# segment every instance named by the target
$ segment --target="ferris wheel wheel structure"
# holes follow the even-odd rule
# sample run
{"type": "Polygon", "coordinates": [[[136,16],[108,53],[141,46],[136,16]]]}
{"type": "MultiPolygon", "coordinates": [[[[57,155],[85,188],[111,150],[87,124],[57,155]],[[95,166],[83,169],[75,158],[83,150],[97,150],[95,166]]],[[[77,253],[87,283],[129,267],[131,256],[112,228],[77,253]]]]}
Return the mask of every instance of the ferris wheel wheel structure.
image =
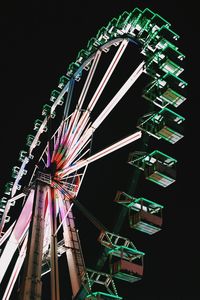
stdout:
{"type": "MultiPolygon", "coordinates": [[[[123,299],[118,294],[114,280],[123,280],[132,283],[141,279],[144,271],[144,252],[137,249],[133,242],[119,234],[118,230],[111,232],[90,213],[77,198],[81,186],[88,167],[92,163],[133,142],[150,136],[174,144],[184,137],[182,123],[186,119],[173,110],[187,100],[183,90],[188,84],[179,77],[184,70],[179,64],[185,57],[175,44],[180,36],[170,29],[171,24],[163,18],[146,7],[143,11],[136,8],[131,12],[123,12],[118,18],[114,18],[93,37],[87,42],[87,47],[79,52],[75,61],[70,64],[66,73],[60,77],[58,88],[51,91],[50,102],[43,105],[41,117],[35,120],[33,131],[26,139],[26,149],[21,151],[19,157],[20,165],[12,168],[12,181],[5,184],[5,192],[0,201],[0,245],[2,249],[0,260],[0,282],[7,280],[2,300],[10,299],[19,275],[23,277],[20,288],[20,299],[41,299],[42,289],[41,277],[50,272],[51,276],[51,299],[60,299],[58,257],[66,253],[71,285],[73,299],[85,299],[89,300],[104,299],[123,299]],[[96,131],[107,118],[142,74],[148,77],[148,84],[144,87],[142,95],[150,107],[146,113],[138,118],[136,125],[136,131],[93,154],[92,145],[96,131]],[[98,241],[105,250],[104,258],[100,258],[99,266],[108,262],[108,272],[103,272],[99,267],[95,270],[85,266],[84,257],[73,211],[76,207],[100,230],[98,241]],[[138,49],[141,59],[139,63],[111,98],[105,100],[104,92],[113,74],[117,72],[121,60],[130,46],[138,49]],[[107,68],[99,78],[98,71],[102,58],[108,56],[107,68]],[[12,213],[16,205],[20,211],[16,215],[12,213]],[[91,88],[95,81],[97,85],[90,94],[91,88]],[[105,107],[100,109],[99,103],[105,107]]],[[[152,235],[160,231],[163,223],[162,214],[163,206],[142,196],[134,196],[131,187],[128,192],[117,190],[114,202],[120,204],[128,213],[130,228],[152,235]]],[[[144,174],[146,179],[163,187],[167,187],[176,181],[176,159],[158,149],[148,150],[142,148],[129,154],[128,163],[144,174]]]]}

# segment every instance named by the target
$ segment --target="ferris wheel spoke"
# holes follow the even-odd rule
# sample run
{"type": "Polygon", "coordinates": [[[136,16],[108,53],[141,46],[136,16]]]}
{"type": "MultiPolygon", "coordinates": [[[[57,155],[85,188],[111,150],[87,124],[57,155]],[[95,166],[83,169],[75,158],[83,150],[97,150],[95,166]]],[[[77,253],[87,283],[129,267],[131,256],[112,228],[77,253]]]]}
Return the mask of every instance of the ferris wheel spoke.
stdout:
{"type": "Polygon", "coordinates": [[[49,202],[47,202],[47,204],[45,216],[44,233],[43,250],[43,256],[49,251],[51,235],[51,230],[50,217],[50,213],[49,202]]]}
{"type": "Polygon", "coordinates": [[[141,138],[141,131],[139,131],[127,137],[108,147],[102,150],[86,159],[80,160],[75,164],[73,166],[69,166],[69,169],[68,167],[64,173],[64,170],[62,175],[63,177],[68,175],[80,169],[86,165],[91,163],[119,149],[140,138],[141,138]]]}
{"type": "Polygon", "coordinates": [[[57,131],[54,135],[54,146],[53,153],[51,158],[51,162],[55,160],[56,160],[56,156],[61,148],[61,146],[63,143],[64,135],[66,124],[66,122],[62,121],[57,131]]]}
{"type": "MultiPolygon", "coordinates": [[[[22,163],[20,167],[14,166],[12,174],[13,180],[6,185],[5,197],[0,200],[0,215],[1,219],[0,228],[1,235],[0,244],[4,246],[0,260],[1,269],[0,276],[0,282],[5,280],[7,273],[12,274],[7,280],[7,286],[2,300],[8,300],[12,292],[25,258],[24,271],[24,283],[21,287],[21,295],[24,300],[29,292],[32,298],[41,297],[41,276],[51,271],[51,299],[60,299],[59,288],[58,257],[64,253],[66,254],[72,290],[72,298],[82,299],[101,296],[119,299],[114,285],[114,291],[108,287],[107,282],[113,276],[120,279],[132,282],[141,278],[143,271],[143,265],[138,265],[132,262],[132,258],[140,258],[144,253],[138,251],[132,242],[108,231],[85,208],[80,211],[88,216],[95,226],[102,231],[99,240],[102,246],[107,247],[111,250],[104,252],[105,256],[100,258],[101,262],[98,266],[105,262],[106,255],[110,255],[109,264],[111,274],[100,273],[86,268],[73,212],[76,207],[81,208],[81,204],[76,199],[79,192],[89,164],[94,162],[141,138],[143,132],[173,142],[182,136],[181,130],[174,133],[172,123],[176,125],[184,119],[180,116],[165,107],[171,104],[176,107],[186,99],[178,89],[188,85],[178,77],[183,70],[176,62],[184,57],[170,41],[178,36],[169,29],[170,23],[148,9],[142,11],[136,8],[132,13],[124,12],[118,19],[114,18],[107,26],[100,29],[97,35],[88,42],[87,48],[80,51],[75,61],[70,64],[66,73],[60,78],[58,88],[52,91],[50,100],[52,105],[45,104],[42,111],[43,120],[37,119],[34,124],[35,135],[27,135],[28,150],[21,150],[19,159],[22,163]],[[119,103],[143,72],[150,77],[150,83],[145,87],[142,97],[161,108],[163,111],[143,115],[136,132],[91,155],[93,138],[96,131],[119,103]],[[103,97],[111,77],[116,71],[123,54],[128,47],[130,43],[137,45],[145,58],[117,90],[111,99],[103,97]],[[37,146],[41,146],[35,158],[34,165],[30,163],[31,173],[27,180],[21,183],[29,183],[20,195],[14,196],[20,188],[19,184],[22,176],[26,175],[28,162],[35,157],[31,153],[37,146]],[[4,224],[12,217],[7,215],[15,200],[22,198],[19,216],[14,216],[15,220],[9,228],[6,223],[6,231],[2,232],[4,224]],[[93,283],[105,284],[108,292],[91,292],[93,283]],[[106,63],[106,71],[101,70],[101,58],[105,62],[102,56],[115,46],[116,50],[110,51],[106,63]],[[169,119],[169,128],[160,128],[161,124],[160,118],[169,119]],[[112,255],[120,257],[120,264],[112,259],[112,255]],[[62,110],[56,114],[57,105],[64,106],[62,110]],[[40,136],[49,129],[44,139],[40,140],[40,136]],[[123,269],[117,274],[122,265],[131,269],[123,269]],[[99,280],[99,276],[105,276],[106,281],[99,280]],[[77,83],[81,79],[85,82],[81,85],[77,83]],[[11,195],[12,199],[8,199],[7,195],[11,195]],[[97,77],[100,70],[101,78],[97,77]],[[27,188],[30,192],[26,197],[27,188]],[[87,294],[83,293],[82,286],[87,294]],[[175,62],[173,57],[175,53],[175,62]]],[[[144,171],[152,172],[149,167],[147,171],[142,151],[135,151],[136,159],[130,163],[144,171]]],[[[161,162],[168,160],[174,163],[174,159],[156,150],[144,157],[152,161],[161,158],[161,162]]],[[[166,182],[161,184],[156,172],[148,174],[148,179],[164,186],[175,179],[161,174],[166,182]]],[[[157,231],[145,223],[135,229],[152,234],[157,231]]],[[[139,209],[138,203],[133,204],[134,197],[130,196],[126,203],[130,207],[139,209]]],[[[152,206],[150,213],[157,213],[152,201],[147,200],[152,206]]],[[[124,204],[124,197],[115,202],[124,204]]],[[[162,169],[159,162],[157,167],[160,173],[162,169]]],[[[148,209],[141,204],[146,215],[148,209]]],[[[120,224],[124,221],[120,214],[120,224]]],[[[135,228],[135,224],[130,224],[131,228],[135,228]]],[[[146,141],[141,141],[146,148],[146,141]]]]}
{"type": "Polygon", "coordinates": [[[142,62],[136,69],[129,78],[124,84],[105,108],[102,112],[93,123],[91,126],[92,130],[89,129],[86,134],[82,139],[83,139],[85,143],[89,137],[93,134],[93,131],[97,129],[104,120],[117,104],[122,98],[125,94],[139,77],[143,72],[143,69],[145,62],[142,62]]]}
{"type": "Polygon", "coordinates": [[[79,141],[77,141],[77,144],[75,148],[73,149],[69,149],[66,153],[62,158],[58,164],[58,168],[61,169],[65,167],[70,165],[73,161],[73,164],[75,160],[78,156],[79,160],[82,156],[87,154],[90,150],[90,145],[89,148],[83,153],[82,153],[85,148],[91,143],[91,138],[86,141],[87,142],[83,141],[82,143],[79,141]]]}
{"type": "Polygon", "coordinates": [[[71,210],[73,205],[74,205],[73,201],[70,205],[70,206],[67,210],[66,214],[64,215],[63,216],[61,222],[57,228],[56,232],[54,233],[57,234],[63,224],[63,223],[68,216],[71,210]]]}
{"type": "Polygon", "coordinates": [[[9,265],[14,254],[23,239],[23,238],[27,231],[29,226],[32,213],[33,198],[34,196],[33,190],[32,189],[23,208],[19,218],[15,225],[10,237],[6,245],[0,258],[1,271],[0,274],[0,282],[1,282],[9,265]]]}
{"type": "Polygon", "coordinates": [[[139,77],[143,72],[143,68],[145,64],[145,62],[142,62],[136,69],[129,78],[124,84],[121,88],[116,94],[110,102],[102,112],[99,116],[93,123],[91,127],[95,129],[97,129],[99,126],[108,115],[122,98],[125,94],[139,77]]]}
{"type": "Polygon", "coordinates": [[[91,121],[87,126],[86,128],[82,126],[81,128],[79,125],[79,123],[76,128],[72,134],[73,140],[73,144],[70,144],[70,143],[67,138],[67,135],[65,141],[66,142],[62,145],[61,149],[64,151],[62,153],[66,156],[64,157],[70,156],[74,151],[76,149],[79,147],[79,142],[82,135],[84,135],[84,132],[88,132],[87,131],[91,124],[91,121]]]}
{"type": "Polygon", "coordinates": [[[69,113],[69,110],[72,98],[74,88],[75,80],[76,79],[72,79],[71,81],[70,79],[68,92],[67,94],[67,98],[65,104],[63,116],[63,119],[67,118],[69,113]]]}
{"type": "Polygon", "coordinates": [[[87,110],[90,111],[92,111],[97,102],[101,95],[107,83],[116,67],[119,61],[127,46],[129,41],[126,39],[124,39],[121,43],[117,51],[108,68],[100,83],[95,92],[90,102],[89,103],[87,110]]]}
{"type": "Polygon", "coordinates": [[[97,67],[99,60],[101,56],[102,52],[101,50],[97,50],[97,52],[95,54],[90,70],[87,77],[83,88],[80,95],[77,106],[77,110],[83,109],[82,108],[82,106],[84,102],[85,98],[89,88],[97,67]]]}
{"type": "Polygon", "coordinates": [[[105,108],[102,112],[88,129],[85,133],[80,139],[79,143],[76,144],[76,148],[72,151],[74,152],[71,157],[69,156],[67,160],[66,165],[70,165],[74,159],[77,152],[81,152],[80,151],[90,137],[93,133],[100,125],[108,115],[122,98],[125,94],[139,77],[143,72],[143,69],[145,62],[142,62],[136,69],[129,78],[124,84],[105,108]]]}
{"type": "MultiPolygon", "coordinates": [[[[101,95],[106,85],[117,65],[128,44],[128,40],[124,39],[121,43],[118,50],[117,51],[109,66],[100,83],[96,90],[85,111],[79,121],[79,128],[85,128],[89,120],[90,116],[90,115],[101,95]]],[[[92,77],[88,76],[88,83],[86,80],[86,86],[84,90],[83,97],[81,93],[80,101],[80,105],[82,106],[84,98],[91,82],[92,77]]],[[[75,112],[75,119],[74,126],[77,126],[77,121],[80,116],[80,112],[75,112]]],[[[73,126],[69,126],[69,130],[72,134],[74,128],[73,126]]],[[[93,68],[92,70],[92,75],[93,73],[93,68]]],[[[96,69],[96,65],[95,63],[95,67],[96,69]]],[[[72,136],[75,137],[76,135],[72,136]]],[[[69,136],[68,139],[69,141],[69,136]]]]}
{"type": "MultiPolygon", "coordinates": [[[[67,160],[69,164],[76,158],[77,154],[81,152],[85,147],[90,137],[93,133],[93,131],[88,124],[90,118],[90,114],[93,109],[115,68],[127,46],[128,40],[124,39],[121,43],[118,50],[109,66],[100,83],[95,93],[90,101],[86,110],[82,114],[80,110],[83,104],[85,97],[90,85],[102,51],[97,51],[97,53],[94,57],[93,63],[81,94],[79,98],[77,107],[74,112],[68,120],[68,125],[66,128],[66,124],[67,123],[63,122],[60,130],[59,129],[56,137],[57,143],[54,142],[54,147],[51,162],[56,161],[60,161],[61,165],[64,157],[68,156],[67,160]],[[63,143],[59,143],[61,138],[63,143]]],[[[70,100],[72,96],[74,81],[68,87],[68,95],[66,103],[70,103],[70,100]]],[[[47,166],[50,166],[50,152],[47,146],[47,166]]],[[[69,110],[66,108],[68,104],[66,104],[64,111],[69,110]]],[[[64,92],[64,88],[61,93],[62,95],[64,92]]],[[[61,97],[61,95],[58,96],[61,97]]]]}
{"type": "Polygon", "coordinates": [[[28,234],[29,233],[27,233],[22,244],[20,251],[19,250],[19,255],[17,259],[14,267],[10,278],[7,285],[6,289],[3,296],[2,300],[5,300],[10,299],[10,296],[17,279],[18,276],[23,264],[25,257],[27,248],[28,234]]]}
{"type": "Polygon", "coordinates": [[[1,219],[0,226],[0,237],[1,235],[0,241],[0,245],[1,243],[1,241],[3,237],[2,238],[3,230],[4,226],[6,222],[6,218],[11,206],[14,206],[16,201],[22,198],[23,197],[25,197],[25,193],[21,193],[15,196],[13,198],[11,193],[11,198],[8,200],[4,210],[4,212],[1,219]]]}
{"type": "Polygon", "coordinates": [[[95,55],[90,69],[84,85],[79,98],[77,106],[70,120],[68,128],[72,132],[71,128],[75,128],[77,124],[78,120],[80,116],[82,107],[87,93],[94,75],[96,69],[100,58],[102,53],[102,51],[98,50],[95,55]]]}
{"type": "MultiPolygon", "coordinates": [[[[87,93],[93,77],[98,63],[101,55],[101,51],[99,50],[98,50],[95,55],[93,62],[88,75],[85,82],[84,86],[81,92],[81,94],[79,98],[78,103],[73,116],[71,119],[72,121],[72,125],[71,127],[69,126],[70,133],[74,132],[75,129],[78,124],[78,122],[81,123],[80,119],[82,107],[87,93]],[[72,126],[72,130],[71,128],[72,126]]],[[[72,144],[75,138],[77,139],[75,134],[74,133],[71,143],[72,144]]],[[[85,123],[87,123],[88,119],[87,117],[85,123]]],[[[86,126],[81,126],[83,128],[86,126]]],[[[69,135],[69,139],[70,141],[70,137],[69,135]]],[[[78,126],[80,127],[80,125],[78,126]]]]}
{"type": "MultiPolygon", "coordinates": [[[[80,160],[85,157],[88,156],[88,155],[91,150],[91,148],[88,149],[80,155],[81,151],[80,154],[78,151],[77,153],[75,157],[74,156],[73,164],[75,164],[80,160]]],[[[59,169],[61,169],[56,173],[60,176],[62,176],[62,174],[68,166],[69,164],[67,160],[66,162],[64,158],[62,163],[63,164],[61,164],[59,169]]],[[[85,146],[86,148],[87,144],[88,144],[92,141],[88,140],[88,142],[85,146]]]]}
{"type": "Polygon", "coordinates": [[[13,223],[6,231],[3,235],[2,237],[1,235],[0,242],[0,246],[7,240],[11,233],[14,226],[16,222],[15,220],[13,223]]]}

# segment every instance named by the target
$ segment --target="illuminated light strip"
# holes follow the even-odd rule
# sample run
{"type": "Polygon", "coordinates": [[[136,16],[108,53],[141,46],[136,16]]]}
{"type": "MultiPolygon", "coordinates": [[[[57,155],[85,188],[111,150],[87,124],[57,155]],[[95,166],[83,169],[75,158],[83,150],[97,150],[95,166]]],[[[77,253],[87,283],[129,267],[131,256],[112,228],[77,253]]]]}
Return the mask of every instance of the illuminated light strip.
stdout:
{"type": "Polygon", "coordinates": [[[106,148],[102,150],[88,158],[84,160],[80,161],[75,165],[71,167],[69,167],[68,171],[67,169],[64,175],[68,175],[87,165],[94,161],[99,159],[104,156],[108,155],[108,154],[117,150],[138,139],[141,138],[141,131],[139,131],[135,133],[106,148]]]}
{"type": "MultiPolygon", "coordinates": [[[[40,135],[45,127],[50,116],[48,118],[46,117],[40,127],[31,145],[29,149],[29,154],[30,156],[32,152],[36,145],[38,140],[39,140],[40,135]]],[[[60,101],[65,94],[67,91],[68,93],[69,86],[69,82],[68,82],[56,99],[51,108],[51,110],[50,114],[54,114],[53,113],[55,110],[60,101]]],[[[117,41],[121,42],[121,39],[116,39],[117,41]]],[[[113,41],[110,41],[111,45],[114,44],[113,41]]],[[[87,62],[86,61],[83,65],[83,67],[85,66],[87,62]]],[[[122,41],[124,41],[123,39],[122,41]]],[[[103,50],[103,47],[102,48],[103,50]]]]}
{"type": "Polygon", "coordinates": [[[27,230],[29,226],[32,213],[32,209],[34,194],[32,189],[29,195],[20,215],[20,216],[17,221],[10,237],[6,245],[0,258],[0,264],[1,268],[0,277],[0,284],[2,280],[11,261],[13,256],[19,245],[27,230]]]}
{"type": "MultiPolygon", "coordinates": [[[[63,163],[67,164],[66,163],[66,157],[69,161],[70,156],[75,152],[76,152],[75,155],[76,157],[78,152],[79,154],[80,152],[80,150],[77,150],[78,147],[80,143],[81,139],[79,139],[76,144],[75,147],[67,148],[67,147],[64,149],[62,161],[60,158],[59,165],[58,163],[57,168],[60,168],[63,163]]],[[[87,132],[91,125],[91,124],[90,122],[85,130],[86,134],[87,132]]],[[[85,145],[87,142],[86,140],[86,142],[85,145]]],[[[83,146],[85,147],[84,144],[83,146]]],[[[85,136],[85,133],[84,134],[85,136]]]]}
{"type": "MultiPolygon", "coordinates": [[[[29,149],[29,154],[30,156],[37,143],[41,134],[47,123],[49,116],[48,118],[46,117],[40,127],[31,145],[29,149]]],[[[68,83],[63,89],[53,104],[51,108],[51,113],[52,115],[57,106],[62,98],[69,89],[69,81],[68,83]]],[[[121,41],[121,39],[117,39],[115,40],[119,40],[120,43],[121,41]]],[[[83,68],[86,63],[86,61],[84,65],[83,63],[83,68]]],[[[124,41],[123,39],[122,41],[124,41]]],[[[112,45],[112,42],[111,43],[112,45]]],[[[103,50],[103,47],[102,48],[103,50]]]]}
{"type": "Polygon", "coordinates": [[[12,231],[13,227],[16,222],[15,220],[14,222],[7,230],[3,235],[0,240],[0,247],[2,245],[9,236],[12,231]]]}
{"type": "Polygon", "coordinates": [[[80,127],[84,126],[85,127],[89,119],[89,116],[91,112],[96,104],[104,89],[113,72],[114,71],[116,66],[125,50],[128,44],[128,40],[124,39],[121,44],[115,55],[108,68],[95,92],[95,93],[89,103],[87,109],[83,114],[80,120],[80,127]]]}
{"type": "MultiPolygon", "coordinates": [[[[84,148],[82,148],[80,152],[77,153],[74,159],[74,164],[79,160],[81,160],[83,156],[84,157],[90,150],[90,148],[83,152],[85,153],[81,154],[81,156],[79,156],[78,155],[79,155],[81,151],[88,145],[89,142],[90,144],[91,140],[90,138],[88,141],[84,146],[84,148]],[[78,158],[75,162],[75,160],[77,156],[78,156],[78,158]]],[[[68,164],[68,161],[64,159],[64,161],[60,168],[63,170],[66,168],[67,168],[68,164]]]]}
{"type": "MultiPolygon", "coordinates": [[[[67,137],[68,135],[68,127],[66,130],[66,123],[64,123],[63,125],[62,123],[61,129],[62,133],[60,134],[62,135],[61,137],[57,137],[57,141],[55,146],[54,149],[52,158],[52,162],[55,161],[60,161],[64,155],[68,146],[68,141],[67,137]]],[[[70,117],[72,118],[73,117],[73,113],[70,117]]]]}
{"type": "MultiPolygon", "coordinates": [[[[72,98],[74,88],[75,80],[73,77],[69,82],[69,86],[68,91],[67,98],[65,102],[65,106],[63,114],[63,119],[64,121],[67,116],[68,116],[70,105],[72,98]]],[[[62,133],[61,143],[64,143],[64,139],[66,136],[65,127],[66,129],[66,123],[64,123],[64,127],[63,125],[62,130],[63,128],[62,133]]],[[[73,112],[72,115],[70,119],[70,121],[73,117],[73,112]]],[[[68,132],[68,129],[67,130],[68,132]]]]}
{"type": "MultiPolygon", "coordinates": [[[[89,138],[86,142],[85,141],[81,147],[80,149],[80,143],[81,142],[77,141],[76,147],[71,149],[66,149],[66,151],[65,156],[64,154],[62,160],[59,161],[61,162],[57,164],[57,167],[58,169],[66,166],[67,165],[69,165],[69,161],[71,156],[73,155],[73,160],[77,159],[76,158],[81,152],[88,144],[89,143],[91,142],[91,138],[89,138]]],[[[88,129],[87,127],[86,131],[86,133],[88,129]]],[[[89,126],[91,125],[90,123],[89,126]]]]}
{"type": "Polygon", "coordinates": [[[71,117],[67,131],[67,134],[65,139],[68,147],[69,147],[71,135],[72,135],[72,132],[74,132],[74,128],[76,127],[78,120],[80,116],[80,110],[83,104],[85,97],[90,85],[92,79],[97,66],[99,60],[101,55],[101,51],[98,50],[96,53],[91,67],[85,83],[78,101],[77,107],[71,117]]]}
{"type": "MultiPolygon", "coordinates": [[[[80,153],[83,150],[89,139],[93,133],[94,129],[90,127],[84,135],[82,139],[81,138],[78,144],[77,142],[77,144],[71,155],[71,157],[69,156],[67,160],[66,165],[68,165],[69,166],[77,156],[79,152],[80,153]]],[[[58,174],[60,173],[58,170],[58,174]]]]}
{"type": "MultiPolygon", "coordinates": [[[[128,40],[123,40],[118,50],[108,68],[99,85],[89,104],[87,109],[83,114],[78,124],[79,124],[78,129],[77,127],[76,132],[73,136],[71,143],[70,144],[68,139],[66,140],[66,144],[69,148],[73,146],[77,141],[88,122],[89,121],[90,113],[94,107],[98,100],[103,90],[114,70],[122,55],[125,50],[125,49],[128,44],[128,40]],[[77,134],[78,132],[78,136],[77,138],[77,134]]],[[[73,132],[73,128],[74,127],[70,128],[70,131],[73,132]]]]}
{"type": "Polygon", "coordinates": [[[124,39],[121,44],[110,65],[106,72],[97,89],[88,106],[88,110],[90,111],[93,110],[93,109],[97,102],[104,88],[113,72],[122,55],[126,48],[128,44],[128,40],[124,39]]]}
{"type": "Polygon", "coordinates": [[[57,129],[54,133],[52,137],[53,139],[54,137],[54,148],[51,161],[53,161],[55,157],[56,153],[56,152],[59,148],[59,145],[63,144],[64,142],[65,137],[67,129],[66,131],[66,129],[68,122],[72,115],[72,114],[68,116],[68,117],[63,120],[62,121],[57,129]]]}
{"type": "MultiPolygon", "coordinates": [[[[114,69],[116,65],[120,59],[128,43],[128,40],[124,39],[121,44],[107,71],[104,76],[99,86],[99,88],[97,88],[96,92],[90,102],[88,107],[89,111],[93,109],[94,106],[97,102],[102,92],[114,69]]],[[[29,149],[29,155],[32,153],[33,149],[36,145],[41,133],[43,132],[43,130],[47,123],[48,118],[46,117],[40,127],[29,149]]],[[[60,100],[69,89],[69,88],[67,84],[64,89],[63,89],[51,108],[51,112],[52,114],[60,100]]],[[[82,120],[80,120],[84,123],[84,127],[87,124],[88,120],[88,112],[87,110],[87,114],[84,114],[82,120]]]]}
{"type": "MultiPolygon", "coordinates": [[[[80,140],[80,145],[82,148],[82,144],[84,144],[87,140],[99,126],[108,115],[121,99],[134,83],[143,72],[143,68],[145,63],[144,61],[140,63],[140,64],[136,69],[131,75],[121,88],[112,99],[99,116],[93,123],[86,133],[80,140]]],[[[74,159],[74,155],[71,155],[73,156],[69,159],[68,164],[70,164],[74,159]]]]}
{"type": "MultiPolygon", "coordinates": [[[[90,113],[88,111],[84,111],[78,123],[77,122],[77,126],[73,132],[74,133],[70,135],[70,139],[72,140],[67,140],[67,145],[69,149],[73,147],[76,143],[76,142],[80,137],[82,133],[88,125],[88,123],[90,119],[90,113]]],[[[72,130],[74,130],[73,128],[72,130]]]]}
{"type": "Polygon", "coordinates": [[[63,116],[63,120],[67,117],[68,117],[70,105],[71,103],[73,93],[75,81],[76,80],[72,77],[70,81],[69,82],[69,86],[67,95],[67,99],[65,101],[63,116]]]}
{"type": "Polygon", "coordinates": [[[49,204],[47,200],[47,206],[45,216],[44,232],[43,247],[43,255],[45,255],[45,253],[49,251],[49,247],[51,238],[51,232],[50,217],[50,213],[49,204]]]}
{"type": "Polygon", "coordinates": [[[7,201],[6,206],[4,210],[2,218],[0,224],[0,233],[1,235],[5,224],[5,222],[6,218],[8,214],[10,208],[11,202],[15,201],[23,197],[24,196],[26,195],[24,193],[20,193],[20,194],[12,198],[7,201]]]}
{"type": "Polygon", "coordinates": [[[62,121],[61,124],[58,129],[56,138],[56,142],[54,144],[54,148],[52,156],[51,161],[52,162],[57,160],[57,155],[58,157],[59,153],[61,153],[65,138],[66,123],[62,121]]]}
{"type": "Polygon", "coordinates": [[[102,51],[98,50],[95,55],[92,66],[91,67],[87,78],[83,88],[80,96],[78,102],[78,109],[82,109],[81,108],[85,99],[85,97],[88,91],[89,87],[91,83],[92,77],[93,79],[94,73],[95,71],[100,58],[102,53],[102,51]]]}
{"type": "Polygon", "coordinates": [[[49,141],[47,142],[46,153],[46,163],[42,157],[41,160],[43,161],[44,165],[46,165],[47,168],[49,168],[51,164],[51,146],[50,145],[51,141],[49,141]]]}
{"type": "Polygon", "coordinates": [[[102,122],[112,110],[125,94],[130,88],[133,84],[143,72],[143,67],[145,63],[144,61],[143,61],[132,74],[129,78],[117,93],[105,108],[99,116],[94,122],[91,126],[95,129],[99,127],[99,126],[102,122]]]}
{"type": "Polygon", "coordinates": [[[71,210],[73,205],[75,204],[73,203],[72,202],[66,213],[62,218],[62,220],[58,227],[57,228],[56,233],[55,231],[55,236],[56,236],[60,228],[63,224],[64,221],[68,215],[71,210]]]}
{"type": "Polygon", "coordinates": [[[58,150],[61,139],[61,137],[64,125],[64,123],[62,120],[60,127],[59,125],[58,130],[54,136],[54,149],[52,155],[51,161],[53,161],[56,154],[57,149],[58,150]]]}
{"type": "Polygon", "coordinates": [[[23,162],[18,173],[12,188],[11,195],[12,198],[15,194],[17,190],[17,186],[20,180],[23,175],[24,170],[26,165],[29,161],[28,157],[25,157],[23,162]]]}
{"type": "MultiPolygon", "coordinates": [[[[77,107],[70,121],[69,126],[69,131],[72,126],[72,132],[74,128],[75,127],[80,116],[80,111],[84,102],[85,98],[92,80],[93,77],[102,52],[99,50],[98,50],[95,55],[93,62],[88,75],[85,82],[83,89],[82,88],[81,94],[78,101],[77,107]]],[[[70,139],[70,136],[69,137],[70,139]]]]}
{"type": "Polygon", "coordinates": [[[23,263],[25,258],[27,248],[28,234],[27,234],[22,245],[19,255],[14,267],[10,278],[8,283],[4,294],[2,300],[6,300],[10,299],[10,296],[12,292],[14,286],[17,279],[23,263]]]}

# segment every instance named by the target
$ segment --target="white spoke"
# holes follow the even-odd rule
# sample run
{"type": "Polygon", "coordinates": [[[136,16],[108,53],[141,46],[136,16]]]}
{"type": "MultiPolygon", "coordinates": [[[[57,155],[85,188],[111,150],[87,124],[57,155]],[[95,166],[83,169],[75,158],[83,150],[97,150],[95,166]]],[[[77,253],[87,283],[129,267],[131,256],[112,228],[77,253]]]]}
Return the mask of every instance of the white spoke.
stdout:
{"type": "Polygon", "coordinates": [[[68,175],[78,170],[88,164],[103,157],[104,156],[108,155],[108,154],[117,150],[140,138],[141,138],[141,131],[139,131],[135,133],[106,148],[88,158],[84,160],[78,161],[77,164],[76,164],[71,167],[69,167],[67,171],[62,173],[64,176],[68,175]]]}
{"type": "Polygon", "coordinates": [[[145,63],[146,62],[142,62],[133,73],[126,82],[117,93],[110,102],[91,126],[94,130],[99,127],[99,126],[113,109],[122,98],[125,94],[130,88],[138,78],[143,72],[143,67],[145,63]]]}

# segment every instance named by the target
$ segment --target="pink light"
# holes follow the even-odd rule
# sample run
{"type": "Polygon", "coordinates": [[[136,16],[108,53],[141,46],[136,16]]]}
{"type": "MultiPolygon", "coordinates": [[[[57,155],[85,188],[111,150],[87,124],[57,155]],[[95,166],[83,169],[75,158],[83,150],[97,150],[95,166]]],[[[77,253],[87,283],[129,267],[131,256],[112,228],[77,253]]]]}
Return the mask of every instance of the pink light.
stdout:
{"type": "Polygon", "coordinates": [[[141,138],[141,131],[139,131],[135,133],[106,148],[97,153],[90,157],[84,160],[78,161],[77,164],[73,165],[74,166],[67,168],[69,169],[64,172],[63,171],[63,176],[69,175],[70,174],[85,166],[94,161],[97,160],[102,157],[109,154],[110,153],[117,150],[134,141],[140,138],[141,138]]]}

